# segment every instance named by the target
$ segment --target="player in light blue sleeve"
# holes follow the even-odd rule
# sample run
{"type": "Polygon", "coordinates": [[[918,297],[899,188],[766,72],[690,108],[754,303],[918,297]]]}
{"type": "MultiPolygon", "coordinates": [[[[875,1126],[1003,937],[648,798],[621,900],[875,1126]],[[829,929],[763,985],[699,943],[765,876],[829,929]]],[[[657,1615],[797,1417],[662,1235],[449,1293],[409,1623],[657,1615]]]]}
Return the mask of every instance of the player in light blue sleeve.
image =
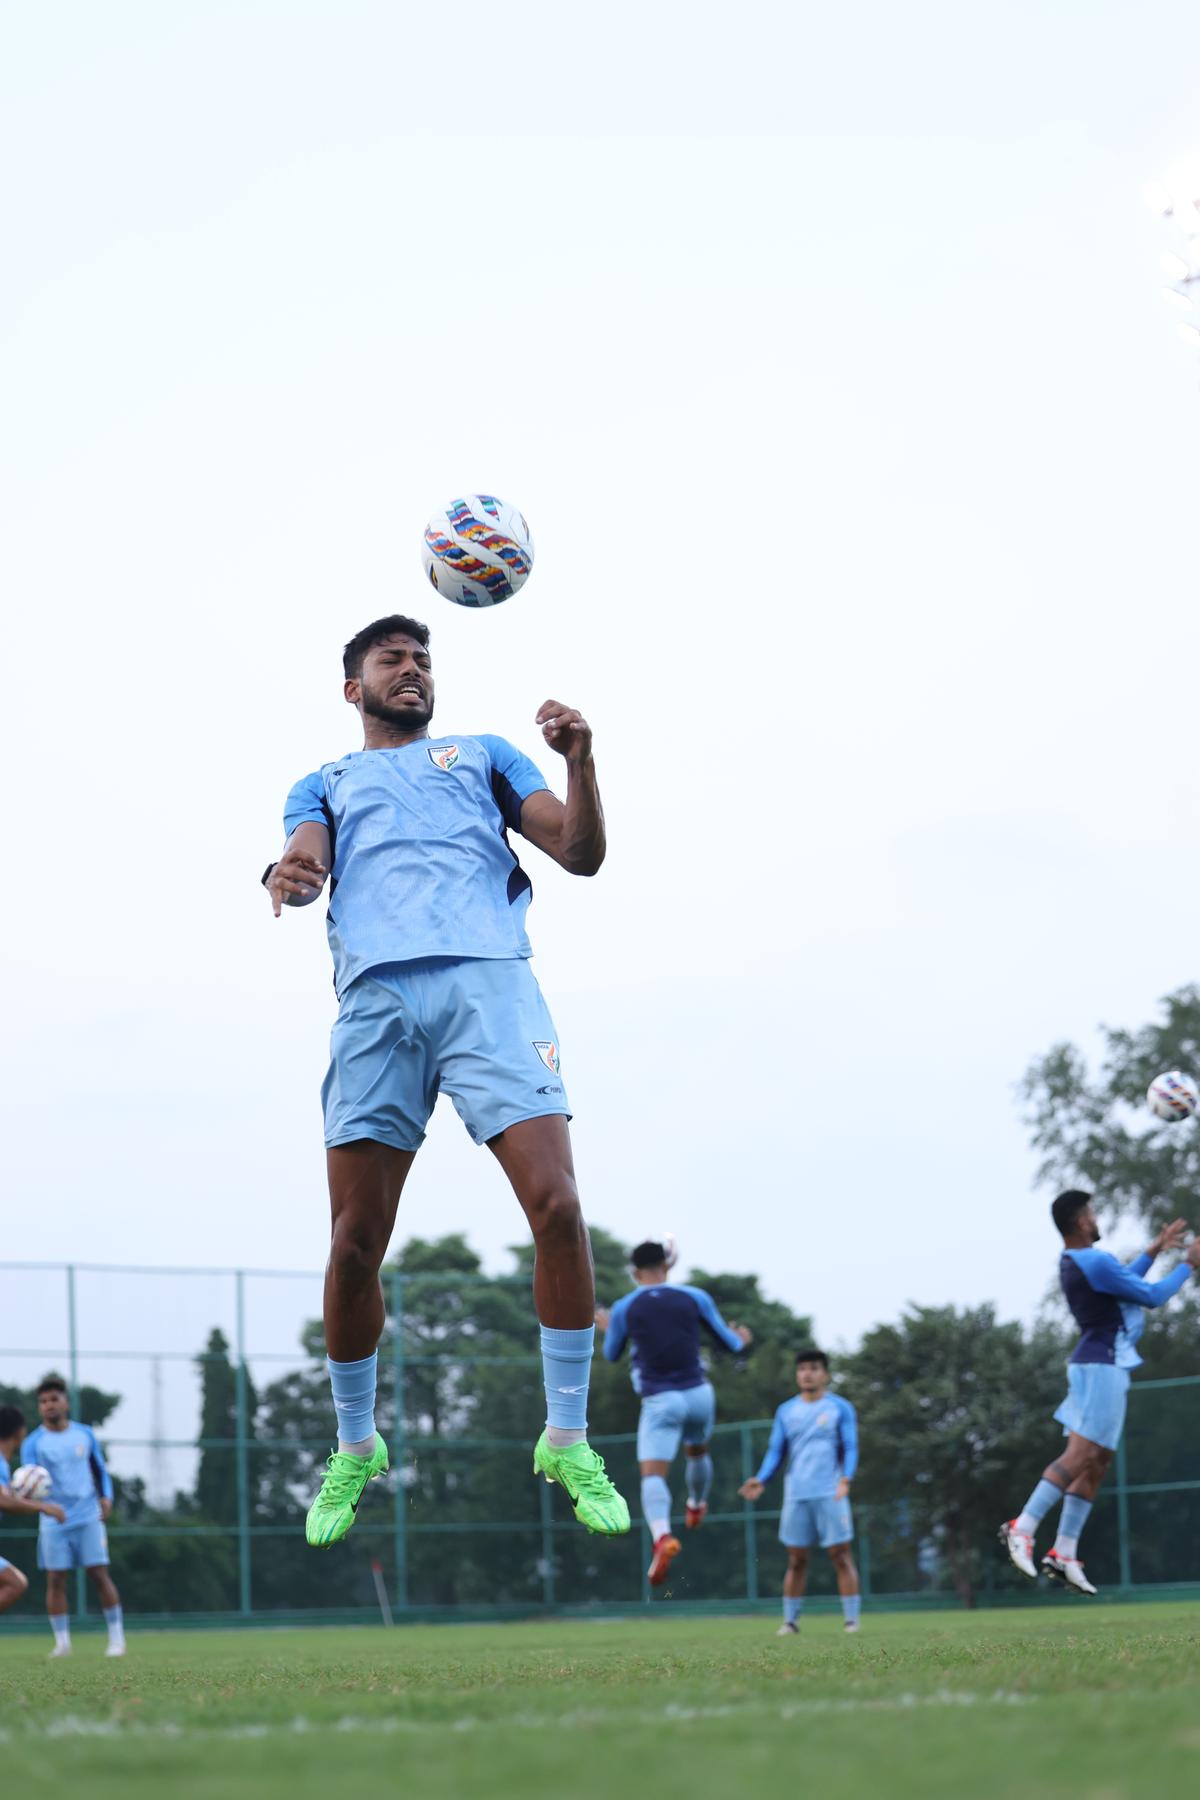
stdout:
{"type": "Polygon", "coordinates": [[[1158,1254],[1182,1247],[1188,1227],[1181,1218],[1162,1229],[1143,1253],[1127,1264],[1095,1247],[1102,1237],[1091,1194],[1074,1188],[1057,1196],[1050,1211],[1064,1244],[1058,1270],[1063,1295],[1082,1335],[1068,1363],[1068,1393],[1055,1414],[1067,1440],[1064,1450],[1046,1468],[1022,1510],[999,1528],[999,1539],[1014,1566],[1029,1578],[1037,1579],[1034,1548],[1038,1525],[1061,1500],[1062,1506],[1055,1542],[1041,1560],[1041,1572],[1067,1589],[1085,1596],[1097,1593],[1078,1555],[1079,1539],[1122,1436],[1131,1371],[1143,1361],[1136,1347],[1144,1326],[1146,1309],[1164,1306],[1200,1268],[1200,1240],[1194,1240],[1175,1269],[1159,1281],[1146,1279],[1158,1254]]]}
{"type": "Polygon", "coordinates": [[[616,1362],[629,1344],[632,1383],[641,1400],[637,1445],[643,1510],[653,1546],[647,1579],[652,1586],[661,1586],[682,1546],[671,1530],[671,1499],[666,1475],[683,1442],[687,1471],[686,1524],[691,1530],[702,1525],[714,1471],[709,1446],[715,1420],[715,1394],[699,1355],[702,1328],[710,1341],[736,1354],[746,1350],[753,1334],[744,1326],[727,1324],[707,1291],[686,1284],[670,1285],[667,1280],[676,1255],[674,1239],[642,1241],[630,1254],[634,1287],[609,1309],[597,1309],[596,1321],[605,1332],[603,1351],[607,1360],[616,1362]]]}
{"type": "MultiPolygon", "coordinates": [[[[65,1517],[62,1507],[49,1500],[28,1500],[14,1493],[11,1484],[13,1463],[27,1434],[25,1417],[17,1407],[0,1406],[0,1513],[20,1518],[38,1518],[44,1516],[61,1523],[65,1517]]],[[[0,1613],[5,1612],[28,1591],[28,1580],[22,1571],[0,1555],[0,1613]]]]}
{"type": "Polygon", "coordinates": [[[47,1573],[46,1606],[55,1641],[52,1658],[71,1654],[67,1577],[70,1568],[85,1568],[100,1601],[108,1632],[107,1656],[122,1657],[126,1649],[120,1595],[110,1576],[106,1523],[112,1510],[113,1486],[99,1443],[91,1427],[71,1421],[67,1386],[59,1375],[47,1375],[38,1387],[37,1396],[41,1422],[27,1437],[22,1448],[22,1463],[44,1466],[51,1478],[51,1494],[66,1513],[62,1522],[44,1515],[39,1523],[38,1566],[47,1573]]]}
{"type": "Polygon", "coordinates": [[[535,714],[545,744],[565,760],[567,793],[560,801],[530,759],[499,736],[430,736],[435,688],[426,626],[399,614],[370,623],[344,646],[344,694],[361,719],[364,747],[324,764],[292,787],[284,811],[284,851],[263,877],[275,913],[314,902],[330,882],[326,923],[339,1003],[323,1097],[332,1227],[323,1319],[339,1439],[305,1523],[308,1544],[328,1548],[349,1532],[367,1483],[388,1470],[388,1450],[375,1422],[377,1347],[386,1321],[379,1272],[393,1229],[400,1196],[439,1093],[448,1094],[473,1140],[493,1151],[527,1217],[536,1248],[534,1284],[547,1406],[546,1426],[534,1448],[533,1471],[565,1488],[579,1522],[605,1536],[629,1531],[628,1508],[587,1439],[587,1400],[595,1333],[592,1260],[575,1180],[557,1030],[530,967],[525,921],[532,890],[509,839],[517,833],[572,875],[593,876],[605,857],[605,832],[588,723],[577,710],[548,699],[535,714]]]}
{"type": "Polygon", "coordinates": [[[834,1565],[846,1632],[859,1630],[860,1586],[852,1551],[853,1525],[849,1494],[858,1464],[857,1416],[854,1407],[841,1396],[828,1394],[829,1370],[826,1353],[810,1347],[798,1353],[796,1368],[797,1395],[777,1409],[768,1446],[757,1474],[739,1488],[741,1496],[754,1502],[786,1459],[784,1501],[779,1536],[789,1555],[783,1586],[783,1620],[778,1636],[796,1635],[806,1587],[809,1549],[815,1541],[827,1550],[834,1565]]]}

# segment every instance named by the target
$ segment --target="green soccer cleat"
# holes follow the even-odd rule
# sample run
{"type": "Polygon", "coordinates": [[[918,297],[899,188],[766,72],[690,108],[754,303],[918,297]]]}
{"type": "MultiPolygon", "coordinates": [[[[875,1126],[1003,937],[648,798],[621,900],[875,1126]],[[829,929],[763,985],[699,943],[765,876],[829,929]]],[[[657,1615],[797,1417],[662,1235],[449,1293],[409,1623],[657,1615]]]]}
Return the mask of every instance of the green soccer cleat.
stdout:
{"type": "Polygon", "coordinates": [[[552,1447],[545,1430],[535,1446],[533,1462],[534,1473],[543,1475],[547,1481],[563,1486],[572,1503],[576,1518],[592,1533],[615,1536],[629,1532],[630,1520],[628,1506],[607,1475],[603,1459],[584,1441],[562,1448],[552,1447]]]}
{"type": "Polygon", "coordinates": [[[329,1456],[322,1485],[308,1512],[306,1519],[306,1541],[313,1547],[329,1547],[345,1537],[354,1523],[360,1500],[368,1482],[386,1473],[390,1466],[385,1440],[377,1432],[374,1452],[368,1457],[360,1457],[336,1451],[329,1456]]]}

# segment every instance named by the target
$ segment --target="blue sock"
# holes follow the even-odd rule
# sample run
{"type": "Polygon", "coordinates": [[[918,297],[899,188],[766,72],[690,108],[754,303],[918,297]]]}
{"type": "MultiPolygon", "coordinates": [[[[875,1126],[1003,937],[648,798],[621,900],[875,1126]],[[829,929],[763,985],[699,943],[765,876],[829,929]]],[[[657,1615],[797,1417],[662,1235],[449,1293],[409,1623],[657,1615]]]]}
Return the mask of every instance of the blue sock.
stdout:
{"type": "Polygon", "coordinates": [[[664,1476],[643,1476],[641,1483],[641,1502],[644,1515],[654,1541],[669,1532],[671,1503],[669,1488],[664,1476]]]}
{"type": "Polygon", "coordinates": [[[1054,1548],[1058,1555],[1070,1559],[1076,1559],[1079,1538],[1092,1508],[1092,1502],[1080,1496],[1069,1494],[1064,1498],[1057,1537],[1054,1548]]]}
{"type": "Polygon", "coordinates": [[[784,1595],[783,1600],[783,1615],[785,1623],[792,1624],[796,1623],[802,1610],[804,1602],[803,1596],[795,1597],[784,1595]]]}
{"type": "Polygon", "coordinates": [[[1038,1483],[1022,1511],[1015,1522],[1017,1529],[1032,1536],[1036,1532],[1036,1527],[1047,1513],[1063,1496],[1063,1490],[1052,1483],[1043,1478],[1038,1483]]]}
{"type": "Polygon", "coordinates": [[[706,1501],[711,1488],[713,1477],[713,1464],[711,1456],[707,1454],[701,1457],[687,1457],[686,1462],[686,1485],[688,1498],[696,1504],[706,1501]]]}
{"type": "Polygon", "coordinates": [[[594,1325],[576,1330],[557,1329],[541,1325],[540,1334],[543,1374],[547,1405],[547,1424],[551,1431],[551,1442],[559,1446],[582,1439],[586,1435],[588,1392],[595,1331],[594,1325]],[[565,1439],[555,1433],[569,1433],[565,1439]]]}
{"type": "Polygon", "coordinates": [[[337,1362],[327,1356],[327,1365],[330,1375],[340,1444],[359,1444],[373,1438],[376,1430],[374,1412],[376,1393],[377,1353],[367,1358],[351,1362],[337,1362]]]}
{"type": "Polygon", "coordinates": [[[859,1618],[861,1595],[840,1596],[844,1618],[845,1623],[857,1623],[859,1618]]]}

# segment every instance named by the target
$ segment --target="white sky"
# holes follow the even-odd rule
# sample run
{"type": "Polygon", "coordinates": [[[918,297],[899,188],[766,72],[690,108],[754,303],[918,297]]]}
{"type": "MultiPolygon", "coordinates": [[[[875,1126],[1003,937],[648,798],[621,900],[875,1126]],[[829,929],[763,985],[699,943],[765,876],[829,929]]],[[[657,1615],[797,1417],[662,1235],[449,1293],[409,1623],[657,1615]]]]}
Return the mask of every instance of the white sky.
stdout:
{"type": "MultiPolygon", "coordinates": [[[[1141,184],[1199,148],[1200,13],[1194,4],[774,5],[186,4],[7,8],[0,83],[3,680],[11,865],[4,899],[3,1256],[319,1267],[327,1234],[318,1096],[334,1002],[320,911],[273,919],[259,885],[292,780],[359,742],[340,694],[339,645],[364,621],[399,606],[431,621],[444,732],[498,731],[541,757],[532,715],[548,694],[582,706],[593,723],[612,850],[596,882],[571,881],[530,851],[536,967],[561,1031],[587,1213],[621,1235],[674,1228],[688,1263],[750,1269],[842,1343],[908,1302],[981,1301],[1028,1317],[1045,1289],[1053,1246],[1011,1089],[1032,1055],[1103,1020],[1137,1023],[1193,973],[1197,372],[1158,297],[1163,230],[1140,201],[1141,184]],[[419,533],[431,504],[480,485],[520,503],[534,525],[539,565],[521,597],[489,614],[457,613],[422,584],[419,533]]],[[[442,1106],[409,1187],[400,1232],[465,1230],[496,1268],[524,1227],[498,1172],[442,1106]]],[[[132,1311],[121,1330],[141,1342],[172,1322],[132,1311]]]]}

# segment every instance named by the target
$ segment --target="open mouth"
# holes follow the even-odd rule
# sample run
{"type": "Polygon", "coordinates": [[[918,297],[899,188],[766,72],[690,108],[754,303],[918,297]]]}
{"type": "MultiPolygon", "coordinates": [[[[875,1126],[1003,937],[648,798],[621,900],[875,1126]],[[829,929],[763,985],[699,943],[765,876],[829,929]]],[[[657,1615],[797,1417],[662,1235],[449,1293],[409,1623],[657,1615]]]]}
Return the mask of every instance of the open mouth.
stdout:
{"type": "Polygon", "coordinates": [[[420,684],[413,682],[405,682],[392,689],[389,694],[389,700],[396,701],[408,699],[424,703],[425,693],[420,684]]]}

